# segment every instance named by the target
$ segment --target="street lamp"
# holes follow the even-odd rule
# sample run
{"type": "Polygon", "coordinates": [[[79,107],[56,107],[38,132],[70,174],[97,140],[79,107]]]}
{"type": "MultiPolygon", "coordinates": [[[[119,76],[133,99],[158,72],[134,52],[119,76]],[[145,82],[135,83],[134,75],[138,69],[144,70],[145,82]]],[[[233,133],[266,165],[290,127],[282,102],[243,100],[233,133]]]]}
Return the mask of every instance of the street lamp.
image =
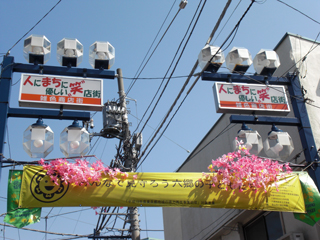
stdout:
{"type": "Polygon", "coordinates": [[[57,59],[60,65],[63,66],[72,67],[76,67],[82,62],[83,56],[83,45],[76,39],[63,38],[57,45],[57,59]]]}
{"type": "Polygon", "coordinates": [[[268,133],[268,137],[264,142],[264,150],[267,156],[271,158],[281,159],[284,160],[292,153],[294,149],[293,142],[290,136],[287,132],[284,132],[273,124],[271,131],[268,133]]]}
{"type": "Polygon", "coordinates": [[[40,118],[39,118],[36,123],[31,125],[24,131],[23,136],[23,147],[30,157],[35,158],[44,158],[53,150],[54,134],[50,127],[44,124],[42,119],[40,118]]]}
{"type": "Polygon", "coordinates": [[[259,133],[255,130],[253,130],[250,128],[244,123],[243,122],[242,127],[238,132],[237,134],[237,138],[238,139],[233,141],[233,147],[235,151],[237,148],[237,141],[242,141],[246,147],[248,151],[252,154],[258,155],[261,151],[263,148],[262,138],[259,133]]]}
{"type": "Polygon", "coordinates": [[[110,69],[110,67],[114,64],[115,60],[115,48],[108,42],[102,42],[96,41],[96,42],[92,44],[89,48],[89,62],[92,67],[96,69],[110,69]]]}
{"type": "Polygon", "coordinates": [[[90,145],[89,143],[90,137],[89,139],[89,134],[85,128],[80,126],[79,122],[76,119],[71,126],[66,127],[61,133],[60,136],[60,149],[63,154],[67,157],[69,157],[84,156],[89,150],[90,145]]]}
{"type": "Polygon", "coordinates": [[[258,75],[266,75],[271,76],[280,65],[280,61],[278,56],[276,52],[272,50],[267,50],[261,49],[255,57],[253,61],[254,68],[258,75]]]}
{"type": "Polygon", "coordinates": [[[247,48],[233,47],[229,53],[227,54],[226,61],[226,65],[229,70],[233,73],[245,73],[252,63],[252,58],[250,53],[247,48]]]}
{"type": "Polygon", "coordinates": [[[204,71],[208,71],[214,73],[218,71],[218,70],[224,62],[225,60],[224,54],[222,50],[217,46],[214,46],[207,44],[200,52],[198,56],[198,63],[201,69],[203,69],[207,64],[209,61],[209,64],[205,70],[204,68],[204,71]]]}
{"type": "Polygon", "coordinates": [[[24,49],[23,47],[24,57],[28,63],[34,63],[35,65],[39,64],[43,64],[47,62],[50,58],[51,52],[51,42],[43,35],[31,35],[24,40],[24,49]]]}

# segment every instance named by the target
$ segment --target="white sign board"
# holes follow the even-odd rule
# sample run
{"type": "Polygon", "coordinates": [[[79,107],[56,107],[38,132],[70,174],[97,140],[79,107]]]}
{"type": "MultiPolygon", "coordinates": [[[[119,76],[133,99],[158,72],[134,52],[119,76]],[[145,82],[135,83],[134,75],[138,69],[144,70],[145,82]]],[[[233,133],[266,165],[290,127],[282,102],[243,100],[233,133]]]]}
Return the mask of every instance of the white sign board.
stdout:
{"type": "Polygon", "coordinates": [[[103,80],[101,79],[78,78],[70,77],[48,75],[26,74],[22,74],[21,79],[19,98],[19,106],[26,107],[54,108],[58,108],[62,105],[64,109],[86,110],[95,111],[101,111],[103,106],[103,80]]]}
{"type": "Polygon", "coordinates": [[[285,116],[290,112],[290,108],[287,99],[284,86],[256,84],[228,83],[215,82],[213,89],[215,98],[216,108],[218,113],[260,114],[279,115],[285,116]]]}

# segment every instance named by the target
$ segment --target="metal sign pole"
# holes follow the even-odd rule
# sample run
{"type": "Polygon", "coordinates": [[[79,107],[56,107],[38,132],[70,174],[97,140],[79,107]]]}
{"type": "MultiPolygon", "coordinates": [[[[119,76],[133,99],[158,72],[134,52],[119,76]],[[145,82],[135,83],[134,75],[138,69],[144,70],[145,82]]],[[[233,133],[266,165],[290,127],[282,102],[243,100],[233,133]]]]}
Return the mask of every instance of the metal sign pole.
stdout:
{"type": "Polygon", "coordinates": [[[1,140],[0,147],[0,178],[1,180],[1,175],[3,156],[3,152],[5,141],[5,135],[7,124],[7,115],[9,107],[9,102],[11,87],[12,73],[13,75],[12,68],[13,70],[14,58],[12,57],[4,57],[4,58],[1,70],[0,87],[0,142],[1,140]]]}

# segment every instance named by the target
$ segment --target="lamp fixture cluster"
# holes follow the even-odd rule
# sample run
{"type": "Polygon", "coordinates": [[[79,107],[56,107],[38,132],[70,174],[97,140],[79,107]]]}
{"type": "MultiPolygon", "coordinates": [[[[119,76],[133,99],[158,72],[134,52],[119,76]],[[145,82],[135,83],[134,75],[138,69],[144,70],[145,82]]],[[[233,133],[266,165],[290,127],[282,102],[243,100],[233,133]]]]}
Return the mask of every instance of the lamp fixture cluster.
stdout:
{"type": "Polygon", "coordinates": [[[253,64],[255,70],[258,75],[266,75],[271,76],[280,65],[280,61],[278,56],[276,52],[272,50],[261,49],[253,59],[248,49],[239,47],[233,47],[226,57],[224,57],[224,54],[220,47],[207,44],[200,52],[198,58],[198,62],[201,69],[206,69],[203,71],[208,71],[214,73],[216,73],[223,63],[225,62],[228,69],[233,73],[238,73],[242,74],[246,72],[249,67],[253,64]]]}
{"type": "MultiPolygon", "coordinates": [[[[44,64],[50,59],[51,51],[51,42],[43,35],[31,35],[24,40],[24,56],[28,63],[39,64],[44,64]]],[[[57,59],[60,65],[70,67],[76,67],[82,62],[83,58],[83,52],[84,48],[80,41],[74,38],[63,38],[57,45],[57,59]]],[[[92,67],[96,69],[109,69],[114,64],[115,60],[115,48],[108,42],[95,41],[89,48],[89,62],[92,67]]]]}
{"type": "MultiPolygon", "coordinates": [[[[24,131],[23,136],[23,148],[31,158],[44,158],[53,150],[54,140],[54,133],[49,126],[45,125],[40,117],[36,123],[31,125],[24,131]]],[[[60,137],[60,149],[63,154],[67,157],[72,157],[83,156],[89,151],[90,145],[90,137],[88,132],[85,128],[80,126],[79,122],[75,120],[72,125],[68,126],[61,132],[60,137]]]]}
{"type": "MultiPolygon", "coordinates": [[[[267,139],[263,143],[261,135],[257,131],[250,128],[243,122],[242,127],[238,132],[237,137],[238,141],[242,141],[251,154],[258,155],[263,149],[266,155],[271,158],[281,160],[285,160],[293,152],[294,148],[293,142],[291,136],[286,132],[284,132],[273,124],[272,128],[268,135],[267,139]]],[[[233,140],[233,147],[235,151],[237,147],[237,141],[233,140]]]]}

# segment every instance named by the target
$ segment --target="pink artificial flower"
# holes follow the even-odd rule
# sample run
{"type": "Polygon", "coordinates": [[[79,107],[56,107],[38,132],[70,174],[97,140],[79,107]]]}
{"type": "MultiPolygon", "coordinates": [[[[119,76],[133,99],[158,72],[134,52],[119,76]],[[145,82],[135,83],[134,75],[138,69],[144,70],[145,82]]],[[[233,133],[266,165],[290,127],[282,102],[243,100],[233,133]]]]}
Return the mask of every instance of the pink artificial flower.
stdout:
{"type": "MultiPolygon", "coordinates": [[[[231,153],[225,154],[221,157],[217,158],[216,160],[212,160],[212,164],[208,166],[208,169],[211,170],[215,167],[219,168],[215,172],[223,178],[219,181],[228,186],[231,182],[232,189],[239,188],[239,192],[243,192],[242,186],[249,184],[257,192],[259,188],[263,188],[266,191],[268,185],[272,182],[276,183],[278,179],[283,177],[292,171],[288,163],[283,165],[279,164],[277,161],[273,161],[269,159],[263,159],[249,153],[242,141],[238,141],[236,138],[238,149],[237,151],[231,153]]],[[[217,176],[213,176],[212,179],[213,182],[218,182],[217,176]]],[[[206,173],[202,173],[203,176],[206,176],[206,173]]]]}
{"type": "Polygon", "coordinates": [[[42,159],[38,161],[39,166],[40,165],[44,165],[45,163],[44,159],[40,158],[42,159]]]}

